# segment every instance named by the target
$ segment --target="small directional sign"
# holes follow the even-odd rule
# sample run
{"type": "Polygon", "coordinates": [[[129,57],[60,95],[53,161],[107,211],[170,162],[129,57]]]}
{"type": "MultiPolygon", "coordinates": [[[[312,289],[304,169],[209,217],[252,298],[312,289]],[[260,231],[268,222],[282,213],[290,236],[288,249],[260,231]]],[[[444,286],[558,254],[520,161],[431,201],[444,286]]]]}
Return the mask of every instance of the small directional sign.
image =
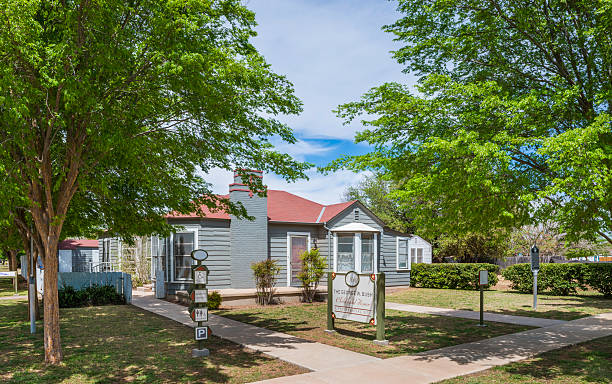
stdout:
{"type": "Polygon", "coordinates": [[[207,303],[208,295],[208,290],[206,289],[195,289],[191,292],[190,296],[190,300],[191,298],[192,302],[198,304],[203,303],[207,303]]]}
{"type": "Polygon", "coordinates": [[[196,327],[195,330],[195,340],[207,340],[209,332],[208,327],[196,327]]]}
{"type": "Polygon", "coordinates": [[[194,281],[194,284],[199,285],[203,285],[208,284],[208,276],[209,272],[208,268],[203,265],[199,265],[197,266],[193,266],[192,269],[192,273],[194,281]]]}
{"type": "Polygon", "coordinates": [[[193,308],[190,312],[190,316],[193,321],[198,322],[207,322],[208,320],[208,308],[204,307],[200,308],[193,308]]]}
{"type": "Polygon", "coordinates": [[[208,254],[205,250],[197,249],[191,252],[191,256],[194,260],[201,261],[205,260],[208,256],[208,254]]]}

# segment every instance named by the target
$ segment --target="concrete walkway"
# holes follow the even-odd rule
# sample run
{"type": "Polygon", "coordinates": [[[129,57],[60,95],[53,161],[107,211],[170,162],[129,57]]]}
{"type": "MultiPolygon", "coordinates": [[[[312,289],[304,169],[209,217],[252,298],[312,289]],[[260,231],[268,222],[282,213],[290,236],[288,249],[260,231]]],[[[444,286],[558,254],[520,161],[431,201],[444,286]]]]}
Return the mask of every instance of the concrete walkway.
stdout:
{"type": "MultiPolygon", "coordinates": [[[[246,324],[226,318],[210,314],[208,323],[214,335],[234,342],[245,347],[262,352],[268,355],[314,371],[327,371],[340,368],[380,361],[380,359],[370,356],[319,343],[309,341],[290,335],[246,324]]],[[[193,328],[196,324],[189,317],[187,307],[157,299],[149,292],[134,292],[132,299],[132,305],[148,311],[171,319],[193,328]]]]}
{"type": "Polygon", "coordinates": [[[22,299],[26,299],[29,297],[26,295],[14,295],[12,296],[8,296],[0,297],[0,300],[13,300],[22,299]]]}
{"type": "Polygon", "coordinates": [[[419,384],[432,383],[446,379],[478,372],[489,368],[522,360],[541,353],[598,338],[612,335],[612,312],[591,317],[570,321],[560,324],[450,347],[429,351],[414,355],[404,356],[354,365],[325,371],[320,371],[268,380],[259,383],[274,384],[332,384],[383,383],[388,384],[403,383],[419,384]]]}
{"type": "MultiPolygon", "coordinates": [[[[460,310],[404,304],[390,302],[386,302],[386,309],[391,309],[401,311],[421,313],[436,315],[479,320],[480,313],[476,311],[460,310]]],[[[548,327],[565,323],[565,321],[530,317],[509,315],[485,312],[483,316],[485,321],[506,323],[536,327],[548,327]]]]}

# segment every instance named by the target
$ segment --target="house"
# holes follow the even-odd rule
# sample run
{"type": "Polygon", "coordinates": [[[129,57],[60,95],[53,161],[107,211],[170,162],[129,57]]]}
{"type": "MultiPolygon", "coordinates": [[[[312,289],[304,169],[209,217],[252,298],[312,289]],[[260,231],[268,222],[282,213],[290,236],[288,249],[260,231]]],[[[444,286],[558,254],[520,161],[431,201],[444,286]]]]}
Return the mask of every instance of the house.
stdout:
{"type": "Polygon", "coordinates": [[[68,240],[61,241],[58,246],[59,272],[91,272],[99,263],[98,240],[82,239],[66,239],[68,240]]]}
{"type": "MultiPolygon", "coordinates": [[[[189,286],[192,261],[190,254],[193,249],[205,249],[210,256],[204,263],[210,270],[209,287],[213,289],[232,288],[255,288],[251,264],[269,258],[275,260],[281,268],[277,286],[300,286],[296,277],[301,265],[299,256],[305,251],[315,247],[327,258],[330,268],[337,272],[354,270],[361,273],[386,272],[386,286],[409,285],[411,263],[432,263],[432,245],[418,236],[397,232],[390,229],[358,200],[329,205],[323,205],[288,192],[277,190],[269,190],[264,198],[249,190],[239,175],[235,173],[233,183],[229,185],[229,201],[242,203],[253,220],[238,219],[224,212],[212,212],[203,206],[205,217],[201,217],[196,214],[171,214],[166,217],[169,223],[180,228],[168,238],[150,237],[151,276],[163,275],[168,293],[172,294],[189,286]]],[[[121,242],[115,238],[100,239],[103,260],[117,265],[121,253],[121,242]]],[[[263,177],[262,171],[248,171],[250,177],[263,177]]]]}

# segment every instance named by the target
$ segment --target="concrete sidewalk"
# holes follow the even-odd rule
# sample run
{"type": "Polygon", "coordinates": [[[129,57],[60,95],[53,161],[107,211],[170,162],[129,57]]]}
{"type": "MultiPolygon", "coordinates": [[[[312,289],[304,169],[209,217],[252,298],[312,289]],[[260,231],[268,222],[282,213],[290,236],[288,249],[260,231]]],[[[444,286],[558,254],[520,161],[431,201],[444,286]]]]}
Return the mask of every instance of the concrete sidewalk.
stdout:
{"type": "MultiPolygon", "coordinates": [[[[319,343],[309,341],[290,335],[246,324],[226,318],[210,314],[208,324],[211,328],[213,335],[229,340],[248,348],[262,352],[268,355],[314,371],[325,371],[380,361],[378,358],[319,343]]],[[[193,328],[196,324],[189,317],[187,308],[183,306],[162,300],[155,299],[151,292],[134,292],[132,299],[132,305],[148,311],[171,319],[193,328]]]]}
{"type": "Polygon", "coordinates": [[[14,295],[12,296],[8,296],[0,297],[0,300],[13,300],[22,299],[26,299],[29,297],[26,295],[14,295]]]}
{"type": "MultiPolygon", "coordinates": [[[[460,310],[404,304],[390,302],[386,302],[386,309],[390,309],[402,311],[428,314],[479,320],[480,313],[478,311],[460,310]]],[[[531,317],[499,314],[496,313],[484,312],[484,321],[497,322],[536,327],[546,327],[563,324],[566,321],[531,317]]]]}
{"type": "Polygon", "coordinates": [[[285,377],[259,382],[269,384],[299,384],[303,383],[324,384],[391,383],[403,383],[419,384],[432,383],[446,379],[478,372],[496,366],[503,365],[528,358],[541,353],[598,338],[612,335],[612,312],[591,317],[566,322],[562,324],[517,333],[450,347],[425,352],[418,354],[393,358],[325,371],[313,372],[295,376],[285,377]]]}

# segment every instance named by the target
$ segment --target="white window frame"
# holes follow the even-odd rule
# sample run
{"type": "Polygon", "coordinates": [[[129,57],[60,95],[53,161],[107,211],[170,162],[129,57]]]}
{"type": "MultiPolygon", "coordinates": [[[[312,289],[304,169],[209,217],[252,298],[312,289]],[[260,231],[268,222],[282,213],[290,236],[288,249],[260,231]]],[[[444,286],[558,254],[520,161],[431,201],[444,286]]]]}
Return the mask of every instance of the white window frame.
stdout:
{"type": "Polygon", "coordinates": [[[307,248],[309,252],[311,249],[311,232],[287,232],[287,270],[287,287],[291,287],[291,236],[307,236],[308,240],[307,241],[307,248]]]}
{"type": "MultiPolygon", "coordinates": [[[[361,266],[361,247],[362,245],[361,236],[363,232],[341,232],[345,234],[352,233],[354,237],[354,246],[355,268],[356,273],[362,273],[361,266]]],[[[378,238],[379,232],[367,232],[373,234],[374,257],[373,264],[373,273],[378,273],[379,266],[378,265],[379,258],[378,257],[378,238]]],[[[338,265],[337,258],[337,253],[338,245],[337,236],[338,232],[334,232],[333,237],[333,250],[334,264],[333,271],[337,273],[338,272],[337,265],[338,265]]]]}
{"type": "Polygon", "coordinates": [[[396,237],[396,270],[399,271],[410,271],[411,269],[411,255],[410,251],[411,247],[412,239],[408,237],[396,237]],[[400,268],[399,263],[399,246],[400,240],[403,241],[407,241],[407,258],[408,262],[406,268],[400,268]]]}
{"type": "MultiPolygon", "coordinates": [[[[169,250],[170,257],[167,258],[171,267],[171,274],[169,277],[170,282],[178,283],[182,283],[191,280],[189,279],[181,279],[177,280],[175,277],[175,265],[174,242],[174,237],[175,233],[171,233],[170,236],[169,250]]],[[[194,250],[198,249],[199,243],[199,238],[198,234],[199,230],[199,225],[181,225],[179,226],[185,228],[176,232],[177,233],[183,233],[194,232],[194,250]]]]}

